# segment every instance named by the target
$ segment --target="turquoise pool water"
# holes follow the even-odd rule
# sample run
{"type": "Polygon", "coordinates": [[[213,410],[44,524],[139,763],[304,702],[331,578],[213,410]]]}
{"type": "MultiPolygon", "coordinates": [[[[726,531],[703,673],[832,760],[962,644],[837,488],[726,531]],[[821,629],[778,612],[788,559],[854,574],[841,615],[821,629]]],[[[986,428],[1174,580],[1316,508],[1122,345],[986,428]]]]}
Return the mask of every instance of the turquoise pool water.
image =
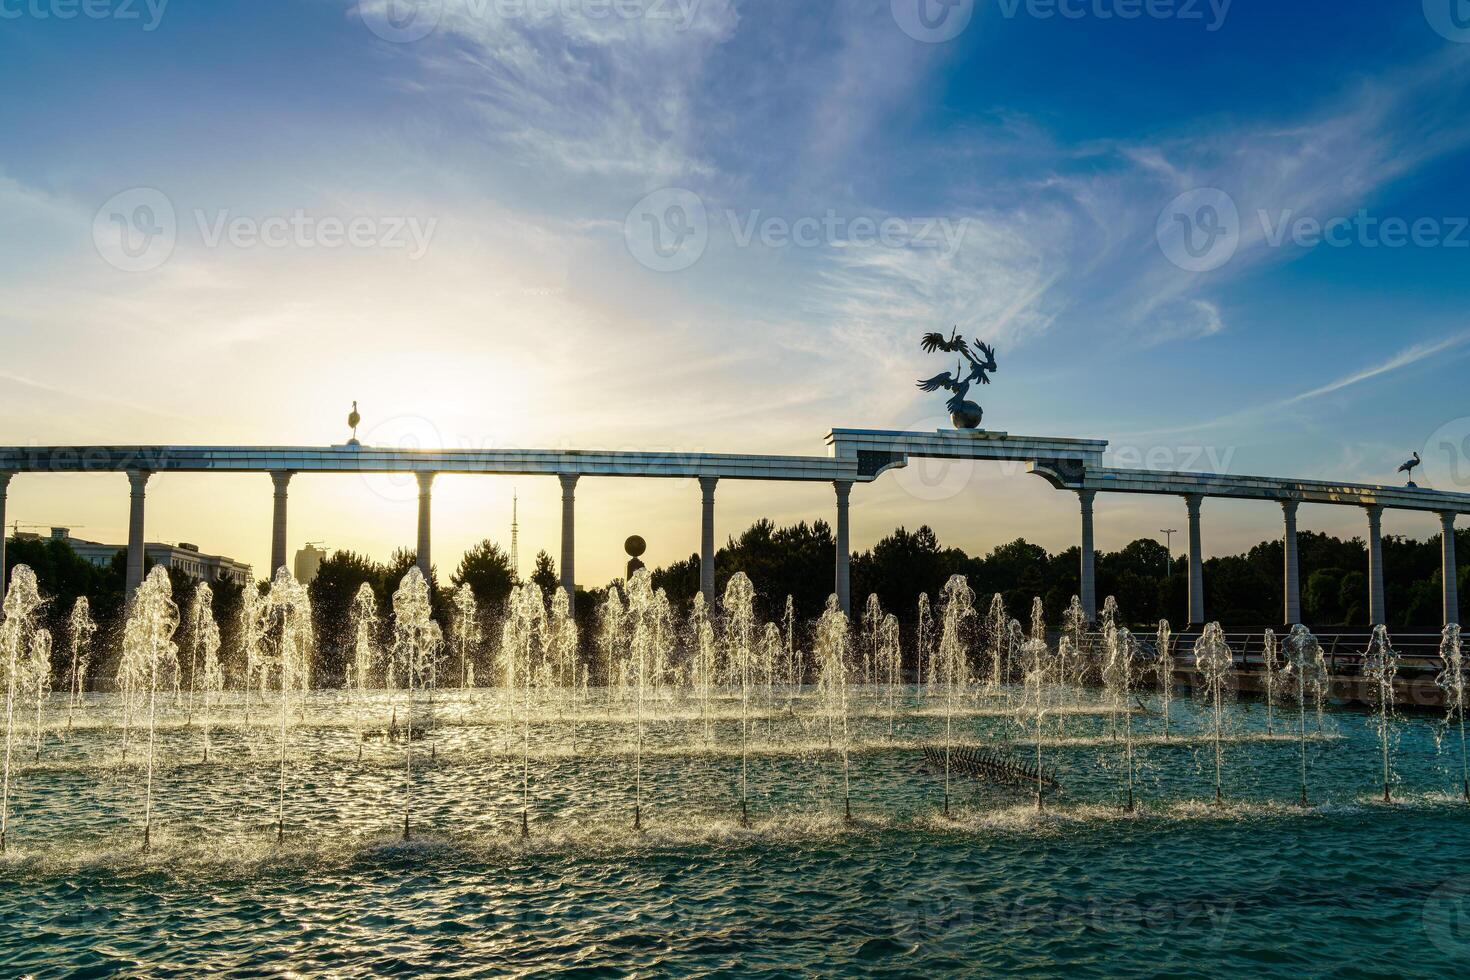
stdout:
{"type": "MultiPolygon", "coordinates": [[[[986,790],[956,776],[952,817],[942,815],[942,777],[921,771],[918,747],[941,737],[942,712],[908,691],[889,717],[884,694],[872,691],[855,705],[849,758],[854,821],[844,822],[840,735],[828,749],[826,721],[803,700],[752,709],[747,725],[750,828],[739,824],[740,707],[726,698],[711,709],[707,743],[703,705],[664,702],[646,711],[642,809],[646,832],[631,830],[637,721],[624,704],[540,705],[528,730],[491,694],[440,699],[432,737],[415,742],[412,782],[405,781],[405,743],[370,735],[358,760],[360,732],[391,718],[392,705],[317,695],[288,730],[284,841],[276,843],[280,745],[266,705],[244,727],[239,704],[217,717],[212,762],[200,762],[201,730],[171,706],[158,726],[152,847],[140,851],[147,738],[134,725],[125,762],[115,704],[90,702],[68,733],[62,707],[50,707],[38,762],[27,729],[18,732],[7,855],[0,859],[0,973],[42,976],[588,975],[1030,974],[1044,976],[1454,976],[1470,966],[1470,808],[1459,797],[1458,740],[1440,740],[1430,718],[1396,723],[1394,805],[1382,804],[1377,740],[1365,714],[1339,709],[1309,723],[1311,809],[1297,808],[1299,742],[1267,731],[1261,705],[1232,705],[1223,746],[1225,807],[1216,807],[1208,720],[1190,702],[1174,702],[1170,741],[1163,741],[1157,700],[1136,716],[1139,812],[1120,811],[1124,750],[1105,711],[1079,694],[1044,723],[1043,758],[1063,787],[1040,815],[1027,792],[986,790]],[[528,801],[529,839],[520,837],[521,806],[528,801]],[[414,837],[401,840],[406,805],[414,837]]],[[[1022,760],[1035,754],[1003,696],[974,699],[954,720],[962,742],[1006,745],[1022,760]]]]}

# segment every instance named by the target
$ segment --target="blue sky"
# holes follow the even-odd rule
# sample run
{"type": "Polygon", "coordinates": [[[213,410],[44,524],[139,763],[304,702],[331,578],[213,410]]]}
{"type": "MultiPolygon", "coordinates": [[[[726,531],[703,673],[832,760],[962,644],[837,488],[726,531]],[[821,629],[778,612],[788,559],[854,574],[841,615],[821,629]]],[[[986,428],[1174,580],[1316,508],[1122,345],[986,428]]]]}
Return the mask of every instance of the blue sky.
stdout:
{"type": "MultiPolygon", "coordinates": [[[[177,442],[322,443],[340,441],[346,404],[362,401],[368,440],[472,445],[642,448],[819,453],[830,426],[938,427],[943,403],[911,385],[946,366],[916,349],[919,333],[954,325],[998,345],[1001,370],[981,395],[989,426],[1016,433],[1110,438],[1126,463],[1387,483],[1411,450],[1427,455],[1420,483],[1465,490],[1440,445],[1470,436],[1462,378],[1469,354],[1470,34],[1449,17],[1463,0],[1194,4],[1103,0],[1057,4],[961,0],[948,16],[970,18],[951,40],[916,40],[916,0],[831,4],[724,0],[484,0],[232,2],[96,0],[89,17],[60,0],[0,0],[0,222],[1,440],[7,443],[177,442]],[[1170,215],[1198,218],[1222,193],[1240,216],[1198,272],[1171,262],[1170,215]],[[133,261],[106,238],[160,194],[173,216],[165,247],[133,261]],[[669,257],[676,270],[649,268],[645,231],[692,200],[705,216],[669,257]],[[1292,241],[1292,221],[1338,222],[1343,245],[1292,241]],[[1392,248],[1375,236],[1383,222],[1423,223],[1419,241],[1392,248]],[[359,244],[331,244],[330,222],[364,224],[359,244]],[[303,228],[268,246],[257,233],[295,218],[303,228]],[[877,243],[865,229],[887,221],[895,232],[877,243]]],[[[1058,549],[1074,542],[1075,504],[1033,477],[991,469],[943,474],[936,488],[914,473],[888,478],[855,497],[855,540],[862,547],[896,524],[932,523],[946,540],[975,551],[1022,534],[1058,549]]],[[[583,487],[579,570],[592,585],[616,573],[622,536],[644,532],[654,562],[684,556],[697,546],[697,490],[689,485],[583,487]]],[[[148,533],[264,563],[270,506],[267,480],[155,479],[148,533]]],[[[408,489],[326,478],[294,484],[292,538],[380,552],[413,539],[408,489]]],[[[78,524],[84,536],[121,540],[126,481],[29,477],[11,486],[10,519],[78,524]]],[[[435,502],[440,565],[484,533],[504,534],[511,481],[444,480],[435,502]]],[[[722,487],[721,533],[764,513],[783,520],[828,516],[831,493],[815,487],[722,487]]],[[[1100,502],[1099,544],[1109,548],[1183,520],[1178,501],[1117,498],[1100,502]]],[[[1279,532],[1274,508],[1212,503],[1206,548],[1228,552],[1279,532]]],[[[556,490],[551,481],[518,481],[528,549],[556,546],[556,490]]],[[[1307,508],[1303,527],[1359,534],[1358,514],[1307,508]]],[[[1431,534],[1434,522],[1395,514],[1389,531],[1431,534]]]]}

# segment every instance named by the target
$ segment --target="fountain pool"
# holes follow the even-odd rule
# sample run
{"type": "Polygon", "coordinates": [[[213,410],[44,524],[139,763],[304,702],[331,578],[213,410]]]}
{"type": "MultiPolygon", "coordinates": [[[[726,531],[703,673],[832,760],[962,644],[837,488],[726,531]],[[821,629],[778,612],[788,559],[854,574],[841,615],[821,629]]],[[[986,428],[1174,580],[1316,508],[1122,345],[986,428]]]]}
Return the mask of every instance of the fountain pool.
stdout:
{"type": "Polygon", "coordinates": [[[125,708],[117,695],[86,695],[66,730],[70,691],[51,694],[42,760],[19,759],[12,787],[8,850],[0,860],[0,969],[6,973],[193,974],[208,968],[243,974],[429,972],[468,977],[574,968],[596,974],[1022,971],[1095,975],[1382,972],[1443,976],[1470,963],[1469,812],[1461,798],[1458,744],[1429,719],[1400,719],[1394,744],[1394,804],[1382,803],[1381,747],[1373,714],[1330,708],[1306,741],[1314,807],[1299,808],[1298,733],[1268,734],[1265,705],[1231,704],[1219,737],[1224,806],[1215,806],[1215,702],[1175,701],[1167,739],[1158,695],[1143,690],[1132,718],[1135,812],[1123,812],[1123,749],[1108,718],[1118,705],[1102,691],[1057,687],[1042,730],[1047,764],[1063,788],[1038,814],[1030,792],[1004,793],[952,776],[949,818],[944,817],[944,775],[921,771],[921,746],[945,743],[1009,746],[1023,759],[1034,751],[1034,690],[978,684],[955,696],[880,684],[847,688],[847,736],[828,742],[832,698],[813,686],[757,697],[728,684],[708,694],[645,693],[641,706],[618,689],[518,690],[438,690],[432,726],[392,726],[398,691],[291,692],[283,810],[279,693],[256,691],[250,723],[241,692],[226,692],[213,702],[208,763],[186,703],[165,697],[155,707],[150,849],[140,849],[146,755],[121,756],[125,708]],[[403,841],[404,778],[412,779],[413,840],[403,841]],[[635,760],[641,760],[641,830],[634,830],[635,760]]]}

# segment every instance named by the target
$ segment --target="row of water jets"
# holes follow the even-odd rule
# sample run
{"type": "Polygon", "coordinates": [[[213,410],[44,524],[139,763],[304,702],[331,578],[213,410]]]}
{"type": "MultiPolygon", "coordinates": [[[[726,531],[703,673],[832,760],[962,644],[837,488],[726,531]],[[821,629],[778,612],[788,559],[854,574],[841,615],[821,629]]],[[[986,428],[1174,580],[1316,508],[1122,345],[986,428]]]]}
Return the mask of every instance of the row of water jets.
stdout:
{"type": "MultiPolygon", "coordinates": [[[[714,739],[713,705],[728,694],[740,701],[739,819],[748,824],[752,702],[760,698],[768,709],[814,681],[819,721],[840,768],[844,816],[850,820],[853,687],[882,688],[892,734],[903,676],[899,621],[871,596],[856,631],[833,595],[814,627],[810,663],[798,647],[791,599],[781,623],[759,623],[753,583],[741,572],[731,578],[717,614],[697,594],[683,630],[667,597],[642,570],[627,582],[626,596],[612,588],[600,613],[597,641],[612,691],[634,707],[633,826],[643,827],[645,713],[650,703],[677,693],[699,704],[706,743],[714,739]]],[[[1043,724],[1062,707],[1062,692],[1100,681],[1109,722],[1122,750],[1124,808],[1135,808],[1134,701],[1148,672],[1160,680],[1164,739],[1168,737],[1176,642],[1165,620],[1147,644],[1120,623],[1116,601],[1105,602],[1096,644],[1078,598],[1071,600],[1057,644],[1048,643],[1041,601],[1034,600],[1030,629],[1009,617],[1002,596],[995,595],[984,618],[964,576],[952,576],[935,606],[921,595],[916,623],[918,691],[942,708],[944,813],[950,814],[957,713],[976,694],[1001,695],[1035,742],[1036,808],[1044,806],[1043,724]]],[[[454,592],[449,637],[433,618],[428,584],[416,567],[407,573],[392,597],[391,639],[382,643],[376,597],[365,583],[355,596],[350,616],[348,686],[363,701],[381,689],[393,694],[388,733],[404,740],[403,836],[412,836],[414,745],[435,724],[435,693],[443,686],[476,687],[475,664],[483,639],[476,599],[467,585],[454,592]]],[[[124,762],[134,739],[144,743],[143,849],[151,838],[159,702],[182,702],[190,726],[198,725],[203,760],[210,761],[212,724],[227,688],[209,585],[196,586],[180,650],[181,613],[165,568],[155,567],[129,603],[116,681],[123,705],[122,752],[124,762]]],[[[314,638],[309,591],[282,567],[265,590],[246,589],[239,625],[244,724],[268,713],[278,741],[277,838],[285,836],[291,733],[311,685],[314,638]]],[[[521,717],[521,834],[530,835],[531,710],[536,692],[555,690],[586,701],[591,681],[565,591],[545,600],[538,586],[515,587],[506,608],[494,666],[521,717]]],[[[5,847],[18,732],[28,707],[34,710],[34,755],[41,755],[42,710],[51,695],[53,638],[39,618],[44,602],[31,569],[17,565],[4,598],[0,643],[6,702],[4,775],[0,793],[0,853],[5,847]]],[[[1267,631],[1261,669],[1269,733],[1279,711],[1292,708],[1300,751],[1300,803],[1308,806],[1308,711],[1321,717],[1329,680],[1321,645],[1300,624],[1282,641],[1267,631]]],[[[1211,725],[1216,803],[1223,803],[1223,731],[1236,662],[1220,625],[1211,623],[1193,645],[1192,664],[1211,725]]],[[[1384,627],[1375,628],[1363,667],[1373,695],[1375,732],[1381,749],[1384,800],[1391,799],[1396,654],[1384,627]]],[[[1459,627],[1449,626],[1441,639],[1447,730],[1458,730],[1463,792],[1470,803],[1470,774],[1465,731],[1465,689],[1459,627]]],[[[68,617],[67,726],[81,707],[97,628],[83,596],[68,617]]]]}

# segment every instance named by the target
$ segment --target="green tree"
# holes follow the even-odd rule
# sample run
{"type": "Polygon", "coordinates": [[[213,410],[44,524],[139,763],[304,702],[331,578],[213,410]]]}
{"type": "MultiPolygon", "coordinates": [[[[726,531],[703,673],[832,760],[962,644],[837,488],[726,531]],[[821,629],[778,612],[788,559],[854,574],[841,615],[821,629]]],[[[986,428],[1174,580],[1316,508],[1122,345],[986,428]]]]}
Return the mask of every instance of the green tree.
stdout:
{"type": "Polygon", "coordinates": [[[1333,625],[1368,626],[1368,582],[1366,574],[1360,571],[1352,571],[1344,574],[1340,582],[1338,604],[1341,614],[1341,622],[1333,625]]]}
{"type": "MultiPolygon", "coordinates": [[[[784,613],[786,595],[792,595],[798,617],[814,618],[820,614],[834,586],[835,540],[829,525],[820,520],[810,524],[804,522],[777,529],[770,520],[760,520],[736,538],[732,538],[716,557],[716,592],[722,595],[730,577],[744,571],[759,591],[756,598],[759,615],[769,620],[779,619],[784,613]]],[[[695,558],[695,585],[697,589],[697,562],[695,558]]]]}
{"type": "Polygon", "coordinates": [[[1302,597],[1303,603],[1303,617],[1307,622],[1319,625],[1340,625],[1344,623],[1344,613],[1341,602],[1343,577],[1347,573],[1341,568],[1320,568],[1308,575],[1302,597]]]}
{"type": "Polygon", "coordinates": [[[350,612],[354,598],[363,582],[370,584],[381,602],[386,571],[383,566],[365,556],[350,551],[338,550],[322,560],[315,577],[308,587],[317,638],[315,672],[324,679],[340,680],[345,677],[346,666],[351,656],[350,612]]]}
{"type": "Polygon", "coordinates": [[[557,574],[555,562],[547,552],[543,550],[536,555],[534,569],[530,581],[541,590],[545,602],[549,603],[561,584],[557,574]]]}
{"type": "Polygon", "coordinates": [[[456,588],[468,583],[480,606],[488,608],[498,608],[504,604],[512,588],[519,583],[506,553],[497,544],[486,538],[465,552],[450,582],[456,588]]]}
{"type": "Polygon", "coordinates": [[[1275,576],[1268,575],[1262,567],[1247,556],[1224,556],[1207,561],[1205,569],[1206,608],[1209,619],[1244,626],[1278,625],[1284,613],[1281,597],[1279,566],[1275,576]]]}
{"type": "Polygon", "coordinates": [[[932,600],[937,600],[949,573],[949,562],[932,529],[926,525],[911,533],[902,527],[878,542],[870,552],[859,555],[854,559],[851,572],[853,595],[862,597],[876,592],[884,608],[906,619],[915,614],[919,594],[927,592],[932,600]]]}
{"type": "MultiPolygon", "coordinates": [[[[82,558],[62,538],[12,538],[7,541],[4,580],[8,585],[11,570],[18,564],[28,565],[35,574],[41,594],[48,600],[41,613],[55,640],[53,644],[53,682],[59,678],[62,663],[70,664],[64,654],[67,621],[77,598],[84,595],[88,597],[93,617],[100,627],[94,659],[97,668],[106,668],[104,638],[113,634],[120,625],[125,581],[124,563],[118,560],[100,567],[82,558]]],[[[102,676],[94,667],[93,676],[102,676]]]]}

